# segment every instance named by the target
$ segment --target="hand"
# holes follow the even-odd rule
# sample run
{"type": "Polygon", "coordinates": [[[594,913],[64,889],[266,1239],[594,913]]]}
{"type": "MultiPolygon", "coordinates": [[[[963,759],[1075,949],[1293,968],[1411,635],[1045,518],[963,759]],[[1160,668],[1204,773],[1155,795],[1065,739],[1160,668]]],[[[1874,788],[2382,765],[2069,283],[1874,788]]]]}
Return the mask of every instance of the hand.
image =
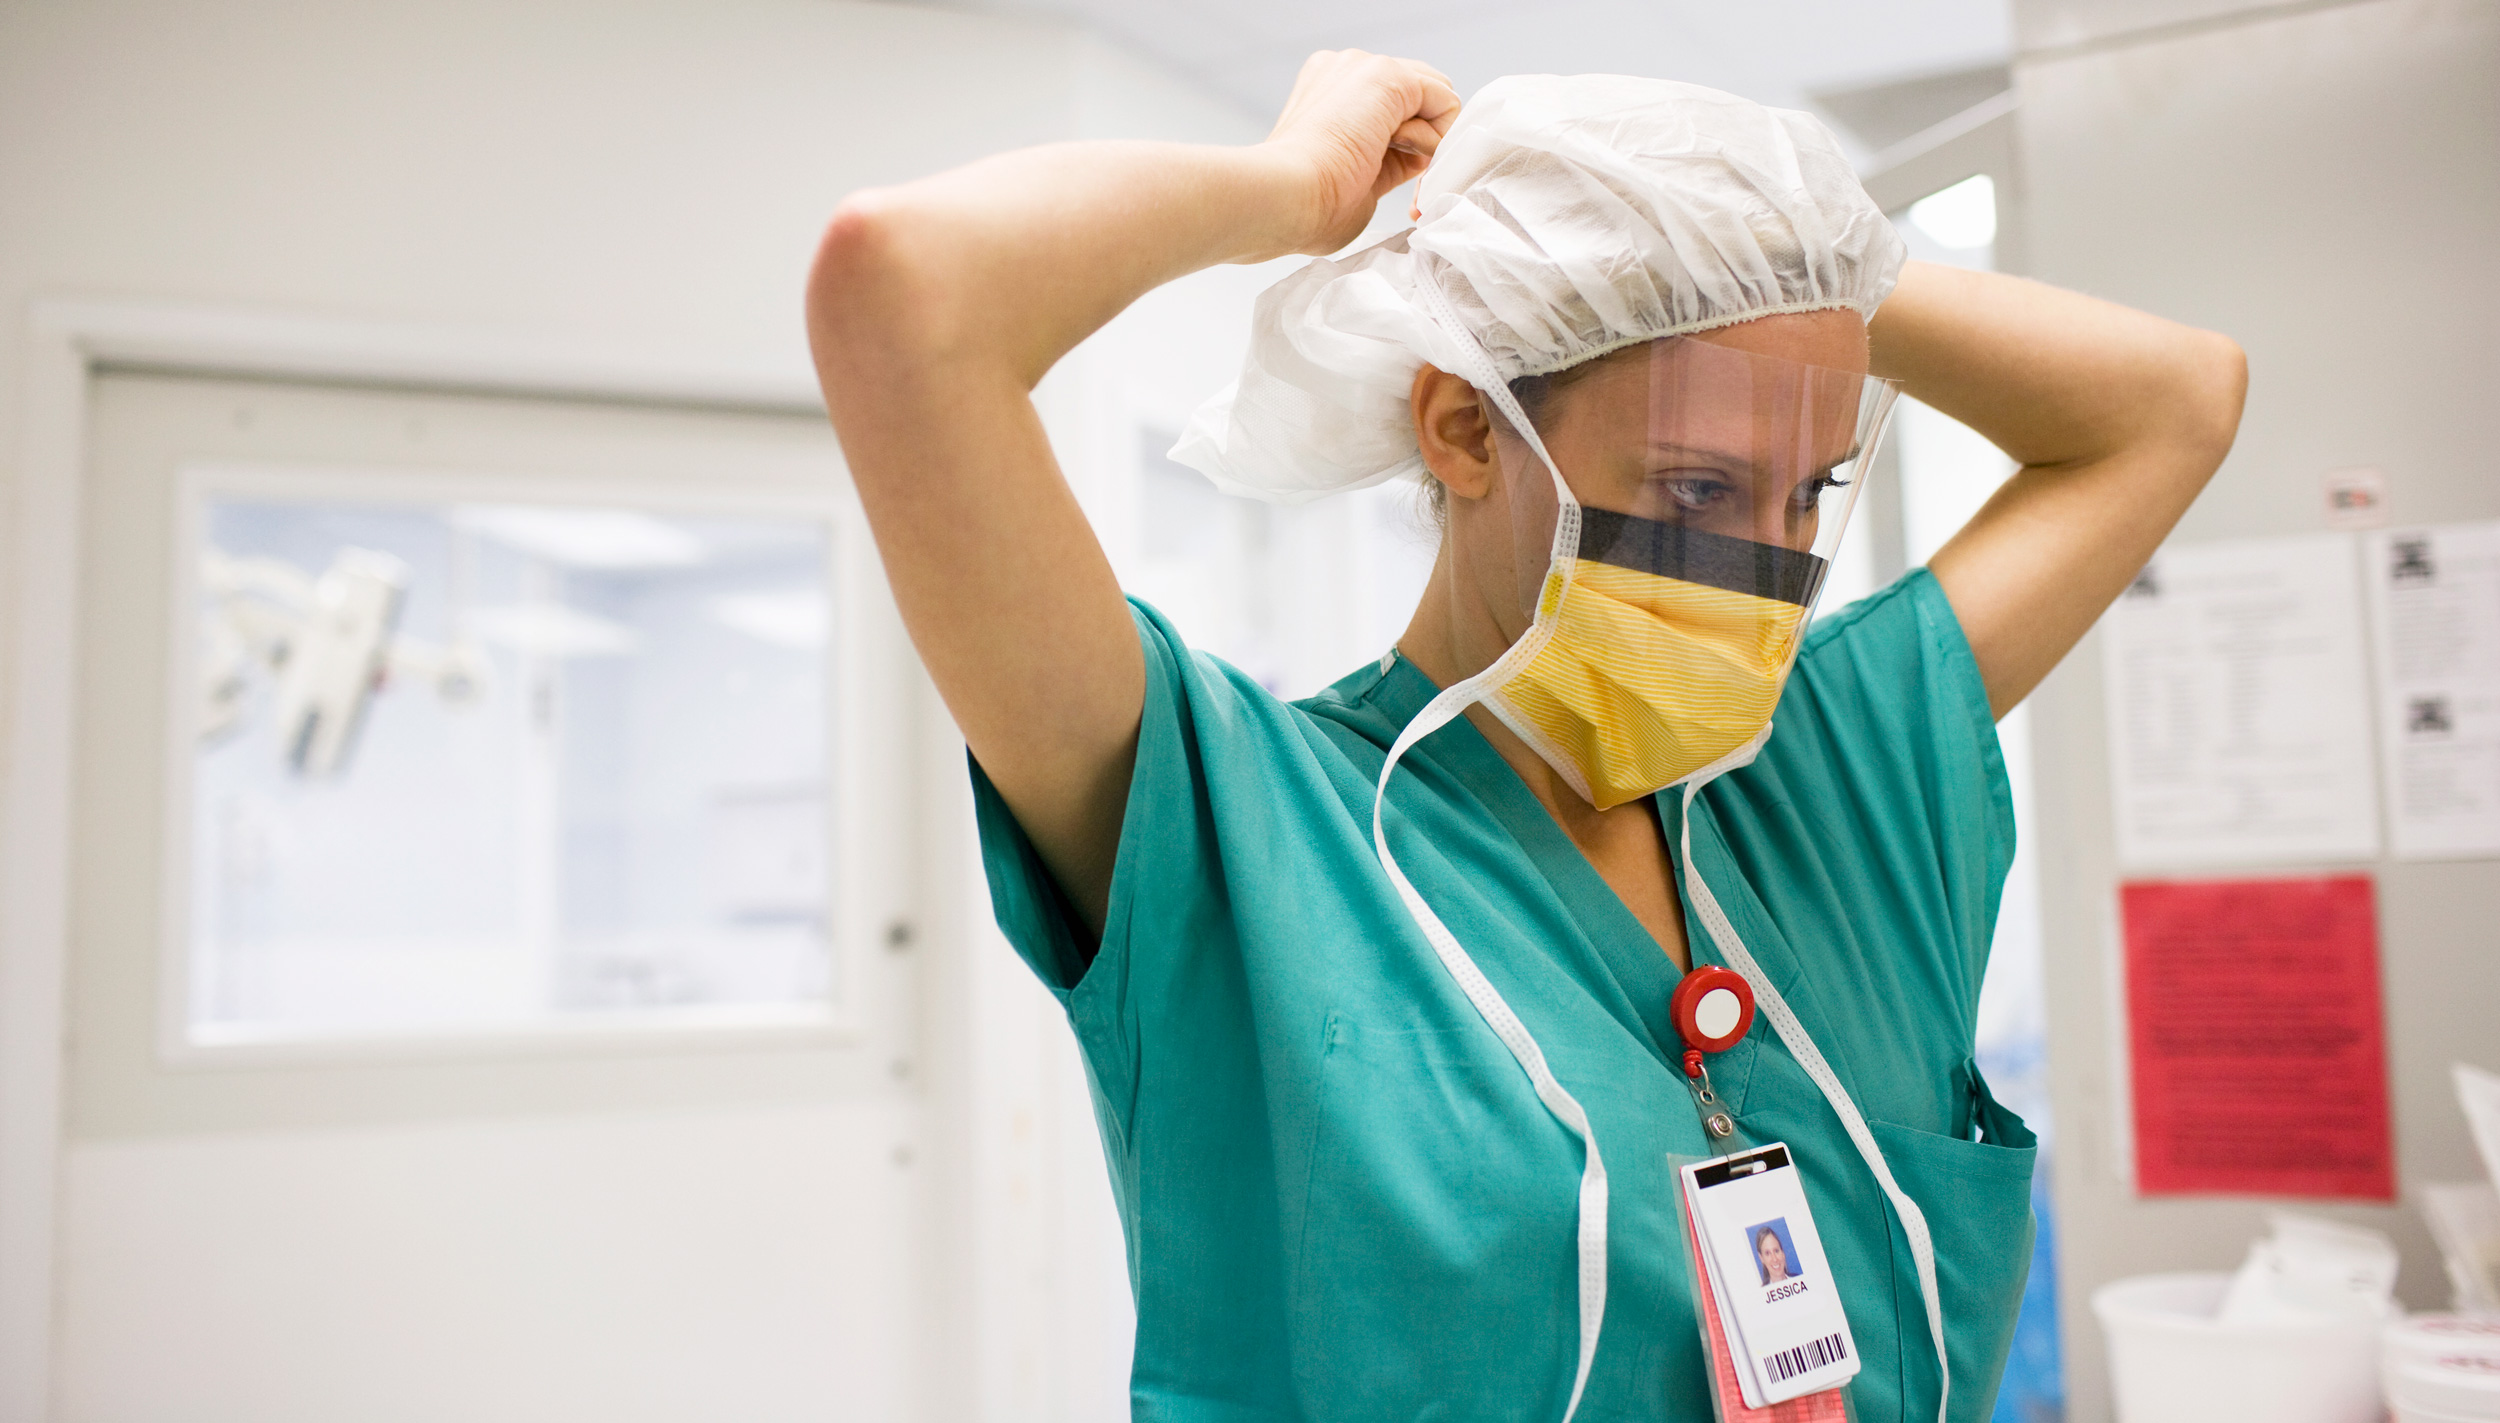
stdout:
{"type": "Polygon", "coordinates": [[[1448,77],[1422,63],[1348,50],[1315,52],[1305,63],[1265,148],[1287,160],[1312,197],[1308,233],[1291,251],[1323,255],[1338,250],[1360,235],[1370,220],[1380,197],[1424,171],[1461,106],[1448,77]]]}

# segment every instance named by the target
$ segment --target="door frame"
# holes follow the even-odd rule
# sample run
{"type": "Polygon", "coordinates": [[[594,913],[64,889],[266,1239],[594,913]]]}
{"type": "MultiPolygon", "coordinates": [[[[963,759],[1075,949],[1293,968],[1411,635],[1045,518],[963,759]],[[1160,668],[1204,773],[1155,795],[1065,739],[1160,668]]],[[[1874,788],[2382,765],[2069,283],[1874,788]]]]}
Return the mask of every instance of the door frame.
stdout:
{"type": "Polygon", "coordinates": [[[689,354],[681,344],[555,339],[512,332],[305,316],[248,308],[63,298],[34,302],[26,329],[14,529],[8,552],[7,760],[0,792],[0,1419],[43,1420],[50,1410],[65,1036],[82,485],[92,381],[106,371],[233,377],[790,414],[822,414],[821,398],[809,374],[795,363],[721,353],[689,354]]]}
{"type": "MultiPolygon", "coordinates": [[[[1869,195],[1886,214],[1902,213],[1918,200],[1975,176],[1988,176],[1995,186],[1997,217],[1993,269],[2001,274],[2025,275],[2029,268],[2027,191],[2019,139],[2021,92],[2019,83],[1877,154],[1862,181],[1869,195]]],[[[2086,1298],[2077,1292],[2067,1256],[2073,1237],[2063,1231],[2056,1237],[2059,1291],[2054,1301],[2060,1345],[2060,1385],[2071,1403],[2078,1361],[2094,1357],[2077,1343],[2090,1343],[2096,1331],[2086,1298]]],[[[1906,547],[1905,506],[1896,491],[1890,514],[1896,525],[1894,537],[1906,547]]],[[[2058,1177],[2053,1170],[2046,1184],[2053,1198],[2060,1194],[2058,1177]]],[[[2038,743],[2034,740],[2022,764],[2031,768],[2038,743]]]]}
{"type": "Polygon", "coordinates": [[[1886,214],[1901,211],[1917,200],[1974,175],[1987,174],[1997,183],[1999,216],[1995,264],[1997,271],[2020,273],[2029,255],[2022,249],[2020,220],[2007,220],[2008,211],[2017,211],[2021,194],[2015,135],[2019,103],[2016,89],[2010,88],[1910,137],[1874,156],[1862,181],[1867,193],[1886,214]]]}

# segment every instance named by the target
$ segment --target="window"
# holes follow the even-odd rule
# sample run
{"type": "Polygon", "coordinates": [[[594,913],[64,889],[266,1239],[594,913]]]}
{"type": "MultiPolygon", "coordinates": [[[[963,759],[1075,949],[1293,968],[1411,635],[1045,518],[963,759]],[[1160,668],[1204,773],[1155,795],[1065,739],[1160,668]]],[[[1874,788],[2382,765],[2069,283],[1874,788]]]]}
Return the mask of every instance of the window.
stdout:
{"type": "Polygon", "coordinates": [[[179,1038],[189,1046],[545,1031],[597,1025],[723,1025],[827,1020],[835,985],[833,760],[834,538],[827,513],[797,505],[712,510],[473,496],[487,487],[200,468],[185,472],[180,627],[195,630],[176,653],[172,818],[178,885],[169,939],[180,965],[179,1038]]]}

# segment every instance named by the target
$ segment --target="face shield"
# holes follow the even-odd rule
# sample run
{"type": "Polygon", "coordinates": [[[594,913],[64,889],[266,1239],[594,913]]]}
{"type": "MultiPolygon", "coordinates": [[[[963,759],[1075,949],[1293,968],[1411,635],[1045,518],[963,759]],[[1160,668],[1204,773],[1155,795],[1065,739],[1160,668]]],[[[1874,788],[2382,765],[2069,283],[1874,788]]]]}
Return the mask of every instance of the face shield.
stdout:
{"type": "Polygon", "coordinates": [[[1492,616],[1511,648],[1482,679],[1481,700],[1597,809],[1613,808],[1694,776],[1743,764],[1760,745],[1885,424],[1897,387],[1882,379],[1681,336],[1649,343],[1489,395],[1508,420],[1497,426],[1500,486],[1452,517],[1491,525],[1453,531],[1453,596],[1492,616]]]}

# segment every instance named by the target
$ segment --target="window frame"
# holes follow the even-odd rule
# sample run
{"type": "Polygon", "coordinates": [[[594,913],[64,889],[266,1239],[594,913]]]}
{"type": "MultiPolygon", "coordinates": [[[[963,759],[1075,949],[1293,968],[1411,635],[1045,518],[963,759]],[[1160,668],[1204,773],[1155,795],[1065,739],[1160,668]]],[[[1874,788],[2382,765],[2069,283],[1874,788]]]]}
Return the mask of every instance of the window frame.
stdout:
{"type": "Polygon", "coordinates": [[[875,675],[868,626],[880,587],[863,515],[845,482],[816,493],[738,484],[734,472],[708,471],[703,489],[669,488],[649,481],[305,462],[216,459],[182,463],[172,479],[163,760],[159,789],[160,851],[156,1057],[168,1068],[299,1066],[382,1061],[855,1045],[865,1036],[857,984],[859,954],[881,933],[862,883],[863,857],[845,852],[871,831],[874,806],[898,803],[909,790],[897,758],[868,755],[860,732],[891,721],[869,707],[875,675]],[[664,515],[805,518],[825,527],[829,626],[826,653],[827,991],[820,1002],[625,1009],[533,1024],[353,1032],[323,1031],[203,1041],[191,1021],[194,956],[191,890],[195,761],[200,720],[198,637],[186,634],[196,623],[207,506],[220,497],[284,502],[428,506],[493,503],[635,509],[664,515]]]}

